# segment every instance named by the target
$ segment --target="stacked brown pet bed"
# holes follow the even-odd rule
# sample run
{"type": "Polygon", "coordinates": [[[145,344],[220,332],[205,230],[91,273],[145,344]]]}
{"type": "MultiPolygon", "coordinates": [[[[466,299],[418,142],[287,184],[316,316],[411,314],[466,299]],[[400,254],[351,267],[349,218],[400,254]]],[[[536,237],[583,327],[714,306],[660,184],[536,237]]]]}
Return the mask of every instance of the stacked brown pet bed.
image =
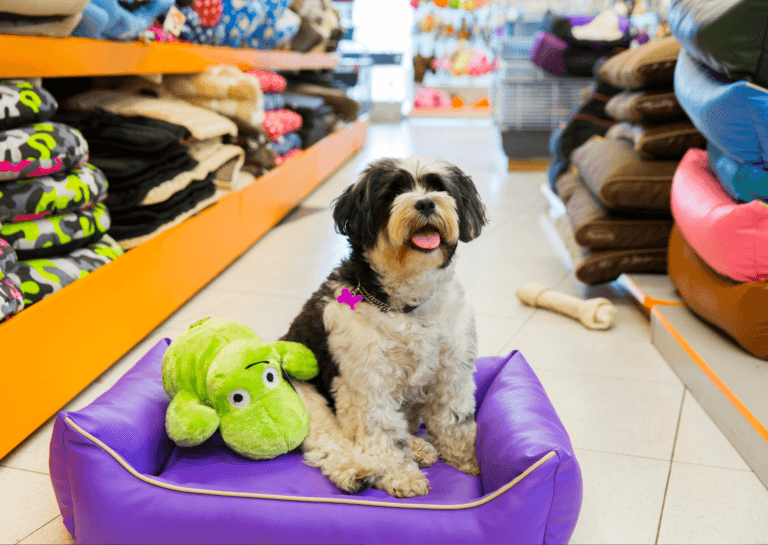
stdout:
{"type": "Polygon", "coordinates": [[[691,147],[703,147],[706,143],[676,101],[673,89],[674,68],[680,46],[672,36],[653,41],[610,58],[599,69],[599,80],[623,90],[606,102],[605,111],[615,122],[603,136],[593,135],[570,155],[570,170],[556,179],[555,188],[567,211],[557,222],[557,227],[569,252],[576,277],[585,284],[597,284],[614,280],[625,272],[667,272],[667,246],[673,223],[670,212],[670,193],[673,175],[683,154],[691,147]]]}

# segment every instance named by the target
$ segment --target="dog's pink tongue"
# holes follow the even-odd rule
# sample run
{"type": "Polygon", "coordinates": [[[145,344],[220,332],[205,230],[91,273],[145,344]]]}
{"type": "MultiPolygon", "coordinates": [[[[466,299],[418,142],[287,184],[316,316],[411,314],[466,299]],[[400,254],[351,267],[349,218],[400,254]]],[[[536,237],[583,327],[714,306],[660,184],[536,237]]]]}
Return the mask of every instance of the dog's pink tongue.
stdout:
{"type": "Polygon", "coordinates": [[[421,248],[428,249],[433,249],[438,247],[440,243],[440,236],[437,232],[433,234],[425,235],[417,235],[413,236],[412,240],[415,245],[421,248]]]}

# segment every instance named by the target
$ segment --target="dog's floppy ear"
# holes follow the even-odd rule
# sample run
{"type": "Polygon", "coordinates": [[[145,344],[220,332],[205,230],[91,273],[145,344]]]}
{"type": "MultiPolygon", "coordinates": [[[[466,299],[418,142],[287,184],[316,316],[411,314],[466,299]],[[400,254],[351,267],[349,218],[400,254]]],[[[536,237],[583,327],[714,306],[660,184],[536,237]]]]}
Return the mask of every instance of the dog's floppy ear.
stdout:
{"type": "Polygon", "coordinates": [[[450,195],[456,200],[459,219],[459,239],[463,242],[468,242],[479,236],[483,226],[487,225],[486,209],[471,178],[457,167],[453,166],[449,169],[452,178],[449,190],[450,195]]]}
{"type": "Polygon", "coordinates": [[[333,202],[333,218],[335,222],[337,232],[347,237],[352,246],[362,247],[375,242],[380,226],[377,220],[375,202],[377,198],[375,188],[382,182],[381,178],[391,174],[393,167],[391,160],[380,160],[369,164],[362,173],[356,183],[347,187],[340,197],[333,202]]]}

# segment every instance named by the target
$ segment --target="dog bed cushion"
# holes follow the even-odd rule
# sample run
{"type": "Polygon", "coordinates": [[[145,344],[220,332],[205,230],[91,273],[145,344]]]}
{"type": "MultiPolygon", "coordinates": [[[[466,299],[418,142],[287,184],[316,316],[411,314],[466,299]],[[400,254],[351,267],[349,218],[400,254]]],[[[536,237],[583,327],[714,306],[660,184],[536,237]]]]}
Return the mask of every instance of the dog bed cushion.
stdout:
{"type": "Polygon", "coordinates": [[[15,251],[8,242],[1,238],[0,239],[0,280],[4,278],[14,267],[17,261],[17,257],[15,251]]]}
{"type": "Polygon", "coordinates": [[[670,27],[673,33],[689,54],[699,61],[731,79],[751,79],[761,86],[768,87],[768,11],[763,0],[732,0],[725,2],[718,0],[674,0],[670,5],[667,16],[670,27]]]}
{"type": "Polygon", "coordinates": [[[658,158],[681,158],[689,148],[705,148],[706,140],[690,121],[679,122],[660,125],[620,123],[614,125],[605,133],[605,138],[611,140],[624,139],[633,143],[635,151],[642,156],[649,159],[658,158]]]}
{"type": "Polygon", "coordinates": [[[20,260],[7,278],[20,289],[23,294],[25,308],[38,302],[123,254],[122,250],[111,237],[105,235],[98,241],[60,256],[43,259],[20,260]]]}
{"type": "Polygon", "coordinates": [[[569,48],[569,44],[564,40],[550,33],[543,31],[538,31],[535,36],[534,40],[530,53],[530,60],[536,65],[553,74],[560,76],[566,76],[565,55],[569,48]]]}
{"type": "Polygon", "coordinates": [[[580,282],[591,285],[599,284],[613,281],[625,273],[662,273],[667,271],[667,248],[643,248],[598,250],[592,251],[579,245],[576,241],[568,215],[563,213],[555,222],[555,226],[562,241],[569,254],[574,275],[580,282]]]}
{"type": "Polygon", "coordinates": [[[186,127],[194,139],[202,140],[229,135],[234,137],[237,133],[237,127],[232,121],[221,115],[209,110],[195,106],[183,100],[168,98],[158,98],[135,95],[125,92],[102,89],[94,89],[71,97],[62,103],[64,107],[81,110],[103,109],[113,113],[129,116],[142,116],[165,121],[186,127]]]}
{"type": "Polygon", "coordinates": [[[270,19],[266,20],[254,33],[248,41],[250,46],[259,49],[273,49],[280,48],[291,42],[298,32],[301,25],[301,19],[296,13],[289,9],[284,11],[276,20],[270,19]]]}
{"type": "Polygon", "coordinates": [[[83,17],[81,13],[65,16],[34,17],[19,15],[9,15],[4,13],[0,13],[0,34],[9,34],[39,36],[60,37],[66,37],[71,35],[81,21],[83,17]]]}
{"type": "Polygon", "coordinates": [[[694,313],[706,321],[724,331],[746,350],[758,358],[768,359],[768,288],[768,282],[755,282],[739,283],[720,275],[706,264],[686,240],[679,229],[675,227],[670,238],[669,253],[669,276],[683,299],[694,313]]]}
{"type": "Polygon", "coordinates": [[[2,11],[6,13],[39,17],[63,15],[72,15],[81,12],[88,3],[88,0],[4,0],[2,4],[2,11]]]}
{"type": "Polygon", "coordinates": [[[273,110],[277,110],[285,108],[285,99],[282,94],[272,93],[264,94],[264,107],[265,111],[273,110]]]}
{"type": "Polygon", "coordinates": [[[278,138],[276,142],[271,143],[268,145],[272,148],[276,155],[284,155],[295,148],[302,149],[302,140],[300,136],[297,132],[292,132],[278,138]]]}
{"type": "Polygon", "coordinates": [[[572,164],[577,168],[590,191],[610,210],[628,210],[669,211],[671,183],[678,163],[677,161],[646,160],[635,151],[630,143],[624,140],[608,140],[597,136],[593,137],[574,151],[571,157],[572,164]]]}
{"type": "Polygon", "coordinates": [[[59,172],[49,175],[0,184],[0,222],[5,221],[18,222],[35,219],[51,215],[59,215],[89,207],[104,200],[107,195],[107,180],[103,173],[96,167],[87,163],[66,172],[59,172]]]}
{"type": "Polygon", "coordinates": [[[732,158],[740,162],[760,166],[768,165],[768,90],[746,81],[729,82],[694,60],[687,52],[682,51],[675,73],[675,88],[678,99],[691,120],[708,141],[732,158]]]}
{"type": "Polygon", "coordinates": [[[181,98],[190,98],[194,97],[216,99],[227,99],[251,102],[254,107],[258,106],[262,96],[259,79],[252,75],[241,71],[237,67],[223,65],[212,67],[199,74],[164,75],[162,85],[167,91],[181,98]]]}
{"type": "Polygon", "coordinates": [[[44,122],[19,128],[0,131],[0,182],[44,175],[67,170],[79,165],[87,160],[89,151],[88,145],[81,133],[77,130],[57,122],[44,122]]]}
{"type": "Polygon", "coordinates": [[[23,295],[17,286],[4,277],[0,280],[0,322],[1,322],[24,309],[24,300],[23,295]]]}
{"type": "Polygon", "coordinates": [[[250,70],[246,73],[253,75],[259,80],[261,89],[263,93],[281,93],[285,90],[287,83],[286,79],[282,76],[273,72],[261,70],[250,70]]]}
{"type": "Polygon", "coordinates": [[[298,131],[302,126],[302,117],[297,113],[287,109],[266,111],[262,125],[267,136],[275,143],[279,138],[292,132],[298,131]]]}
{"type": "Polygon", "coordinates": [[[725,191],[734,199],[740,202],[748,202],[758,199],[768,202],[768,170],[750,164],[740,163],[724,154],[714,145],[708,142],[707,147],[709,168],[716,176],[725,191]]]}
{"type": "Polygon", "coordinates": [[[222,0],[222,12],[221,23],[225,29],[225,37],[223,45],[237,48],[246,43],[256,30],[263,20],[265,13],[263,2],[236,0],[222,0]]]}
{"type": "Polygon", "coordinates": [[[762,281],[768,279],[768,204],[758,200],[747,203],[737,204],[725,192],[707,166],[707,153],[703,150],[690,150],[683,159],[674,177],[671,199],[672,213],[682,234],[700,257],[718,273],[740,282],[762,281]]]}
{"type": "Polygon", "coordinates": [[[191,7],[181,7],[180,10],[186,19],[179,34],[179,39],[183,41],[197,44],[218,46],[224,43],[226,36],[226,28],[219,24],[211,26],[206,26],[204,21],[201,17],[198,12],[191,7]]]}
{"type": "Polygon", "coordinates": [[[74,110],[59,110],[54,120],[78,129],[87,141],[92,155],[100,155],[107,153],[118,155],[149,155],[164,152],[181,141],[189,138],[191,134],[186,127],[165,121],[142,116],[127,116],[116,114],[100,109],[82,111],[74,110]]]}
{"type": "Polygon", "coordinates": [[[195,168],[198,162],[189,155],[189,146],[181,144],[176,144],[161,154],[130,155],[104,154],[91,156],[91,162],[99,167],[106,174],[110,188],[110,194],[106,201],[109,206],[112,201],[112,196],[118,192],[141,187],[154,187],[183,172],[195,168]]]}
{"type": "Polygon", "coordinates": [[[166,338],[152,349],[105,394],[81,411],[59,413],[54,424],[50,458],[51,478],[64,523],[76,543],[174,543],[189,542],[242,543],[246,542],[283,543],[567,543],[576,523],[582,495],[580,471],[567,434],[538,379],[518,351],[503,357],[485,357],[476,361],[478,444],[477,454],[483,473],[482,478],[467,475],[440,462],[424,470],[433,489],[425,496],[399,500],[373,488],[354,496],[340,492],[318,469],[307,466],[298,451],[255,463],[239,456],[225,446],[219,434],[196,448],[177,447],[166,435],[164,421],[169,399],[163,391],[160,370],[162,357],[170,341],[166,338]]]}
{"type": "Polygon", "coordinates": [[[626,216],[608,212],[584,185],[577,171],[572,171],[560,177],[557,182],[558,194],[565,205],[573,229],[575,240],[579,245],[593,250],[600,249],[635,248],[655,248],[666,247],[673,223],[671,219],[637,216],[626,216]]]}
{"type": "Polygon", "coordinates": [[[48,257],[64,254],[97,241],[107,232],[111,224],[109,212],[103,204],[97,204],[89,208],[68,213],[15,223],[6,223],[0,226],[0,234],[15,250],[19,260],[24,260],[48,257]]]}
{"type": "Polygon", "coordinates": [[[24,80],[0,80],[0,130],[11,129],[34,123],[50,120],[56,113],[58,105],[54,97],[46,89],[24,80]]]}
{"type": "Polygon", "coordinates": [[[599,69],[599,75],[601,79],[615,86],[629,88],[635,88],[672,81],[678,55],[681,49],[680,45],[674,37],[667,37],[652,41],[614,56],[603,63],[599,69]]]}
{"type": "Polygon", "coordinates": [[[624,121],[637,122],[643,120],[651,120],[668,119],[672,117],[680,117],[684,115],[683,109],[678,102],[673,91],[624,91],[611,98],[605,106],[606,111],[609,116],[618,121],[624,121]]]}

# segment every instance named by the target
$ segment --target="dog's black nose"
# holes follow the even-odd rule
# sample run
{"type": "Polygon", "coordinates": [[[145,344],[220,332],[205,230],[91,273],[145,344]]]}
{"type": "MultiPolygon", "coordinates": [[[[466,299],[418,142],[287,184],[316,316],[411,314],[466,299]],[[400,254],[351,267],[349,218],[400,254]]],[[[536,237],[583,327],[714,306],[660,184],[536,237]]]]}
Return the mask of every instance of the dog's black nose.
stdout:
{"type": "Polygon", "coordinates": [[[418,201],[414,204],[415,209],[425,216],[430,216],[435,210],[435,203],[430,199],[426,198],[418,201]]]}

